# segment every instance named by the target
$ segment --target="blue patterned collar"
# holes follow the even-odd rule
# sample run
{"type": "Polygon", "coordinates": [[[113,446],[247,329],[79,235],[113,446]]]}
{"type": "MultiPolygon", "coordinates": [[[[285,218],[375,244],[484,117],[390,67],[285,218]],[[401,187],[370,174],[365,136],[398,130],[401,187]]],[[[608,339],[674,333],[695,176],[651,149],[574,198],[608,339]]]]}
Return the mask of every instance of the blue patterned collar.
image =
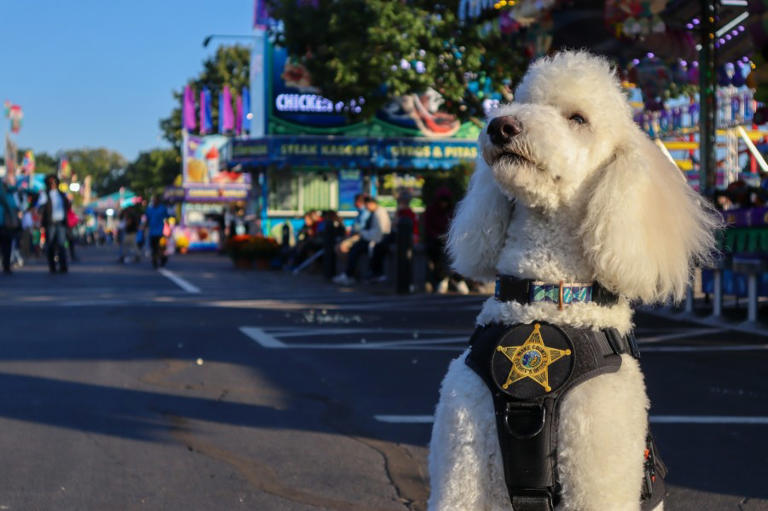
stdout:
{"type": "Polygon", "coordinates": [[[496,282],[495,297],[502,301],[517,301],[523,303],[551,303],[558,304],[559,308],[575,303],[585,303],[592,302],[595,285],[591,283],[568,283],[562,282],[555,284],[506,276],[498,276],[496,282]]]}

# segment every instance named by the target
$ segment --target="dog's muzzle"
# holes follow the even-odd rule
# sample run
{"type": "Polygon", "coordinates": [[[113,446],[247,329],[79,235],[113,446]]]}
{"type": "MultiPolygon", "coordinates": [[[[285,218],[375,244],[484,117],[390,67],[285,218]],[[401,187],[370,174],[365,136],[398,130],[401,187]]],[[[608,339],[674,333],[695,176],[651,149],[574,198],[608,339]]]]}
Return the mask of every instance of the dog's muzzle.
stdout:
{"type": "Polygon", "coordinates": [[[510,143],[514,137],[523,132],[523,126],[519,119],[513,116],[502,116],[494,119],[490,122],[487,129],[487,133],[492,143],[497,146],[503,147],[510,143]]]}

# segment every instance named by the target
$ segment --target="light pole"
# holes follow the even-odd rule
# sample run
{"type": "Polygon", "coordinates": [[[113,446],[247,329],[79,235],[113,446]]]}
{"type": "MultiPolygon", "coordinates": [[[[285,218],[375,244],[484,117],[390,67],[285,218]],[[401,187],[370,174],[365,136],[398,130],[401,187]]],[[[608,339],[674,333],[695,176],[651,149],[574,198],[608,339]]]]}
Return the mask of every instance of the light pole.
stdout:
{"type": "Polygon", "coordinates": [[[216,38],[241,39],[252,39],[254,40],[259,38],[254,35],[229,34],[212,34],[205,37],[202,43],[203,47],[207,47],[211,41],[216,38]]]}
{"type": "Polygon", "coordinates": [[[715,37],[718,9],[718,2],[711,0],[700,0],[701,18],[700,28],[701,42],[701,50],[699,54],[699,67],[700,71],[699,88],[700,110],[699,133],[700,157],[700,193],[711,199],[714,194],[717,176],[716,139],[716,115],[717,111],[716,96],[716,56],[715,37]]]}

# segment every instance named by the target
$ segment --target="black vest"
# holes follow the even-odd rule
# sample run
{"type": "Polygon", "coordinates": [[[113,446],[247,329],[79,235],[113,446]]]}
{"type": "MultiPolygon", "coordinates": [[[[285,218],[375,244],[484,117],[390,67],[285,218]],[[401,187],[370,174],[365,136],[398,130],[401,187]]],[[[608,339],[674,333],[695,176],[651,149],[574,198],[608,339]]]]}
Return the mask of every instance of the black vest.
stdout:
{"type": "MultiPolygon", "coordinates": [[[[508,326],[496,323],[478,327],[470,340],[471,348],[465,362],[485,381],[493,397],[497,428],[508,492],[514,511],[552,511],[559,501],[561,494],[557,471],[557,438],[560,399],[574,386],[598,375],[618,371],[621,365],[621,354],[628,353],[639,356],[633,335],[621,336],[613,329],[594,331],[538,322],[533,324],[508,326]]],[[[649,433],[647,443],[643,500],[643,509],[653,509],[664,496],[663,477],[667,471],[656,452],[656,447],[649,433]]]]}

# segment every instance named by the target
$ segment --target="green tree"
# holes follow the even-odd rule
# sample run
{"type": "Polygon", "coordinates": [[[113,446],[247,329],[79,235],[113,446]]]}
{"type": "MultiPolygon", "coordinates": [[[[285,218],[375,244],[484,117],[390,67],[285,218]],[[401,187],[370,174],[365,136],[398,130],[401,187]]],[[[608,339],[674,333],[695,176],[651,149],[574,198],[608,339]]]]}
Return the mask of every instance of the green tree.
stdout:
{"type": "Polygon", "coordinates": [[[176,150],[172,148],[156,149],[141,152],[133,162],[129,163],[125,170],[125,175],[129,188],[143,197],[148,198],[155,193],[161,192],[164,187],[171,185],[181,169],[180,157],[176,150]]]}
{"type": "MultiPolygon", "coordinates": [[[[240,92],[242,88],[249,85],[250,75],[250,49],[244,45],[220,46],[213,57],[206,59],[203,63],[203,69],[197,77],[186,82],[195,90],[197,104],[202,87],[206,86],[211,90],[212,100],[211,108],[213,129],[217,130],[219,115],[219,93],[225,85],[229,86],[234,98],[234,94],[240,92]]],[[[160,128],[163,133],[164,138],[178,150],[180,150],[182,136],[181,131],[181,109],[183,97],[183,87],[179,90],[171,91],[177,105],[168,117],[160,120],[160,128]]]]}
{"type": "Polygon", "coordinates": [[[450,0],[438,3],[425,0],[396,1],[388,0],[318,0],[314,2],[298,2],[294,0],[270,0],[273,16],[282,21],[282,29],[273,34],[277,43],[283,46],[306,66],[312,77],[312,82],[322,90],[324,95],[335,101],[346,101],[362,97],[366,99],[360,115],[371,116],[392,97],[432,87],[443,95],[446,109],[465,119],[484,116],[482,104],[489,94],[498,93],[505,97],[509,92],[508,86],[521,76],[527,64],[522,37],[510,38],[485,27],[483,18],[461,23],[458,18],[459,0],[450,0]]]}
{"type": "MultiPolygon", "coordinates": [[[[35,153],[33,151],[35,158],[35,173],[48,174],[56,173],[58,169],[58,160],[56,157],[45,152],[35,153]]],[[[19,154],[23,154],[21,150],[19,154]]]]}
{"type": "Polygon", "coordinates": [[[127,162],[120,153],[104,148],[83,148],[62,151],[60,155],[67,158],[71,166],[72,172],[81,180],[88,175],[92,175],[92,189],[95,196],[103,195],[117,191],[122,186],[127,186],[127,179],[125,173],[127,162]]]}

